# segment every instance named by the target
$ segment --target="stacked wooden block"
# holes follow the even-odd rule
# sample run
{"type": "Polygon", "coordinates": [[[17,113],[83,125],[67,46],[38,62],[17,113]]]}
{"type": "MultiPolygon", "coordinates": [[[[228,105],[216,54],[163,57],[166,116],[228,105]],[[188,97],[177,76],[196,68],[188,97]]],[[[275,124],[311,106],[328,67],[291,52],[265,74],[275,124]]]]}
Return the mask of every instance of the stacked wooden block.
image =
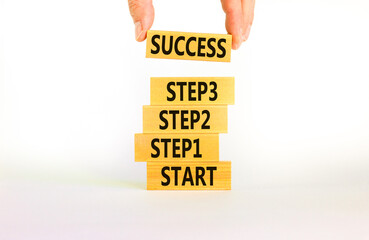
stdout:
{"type": "MultiPolygon", "coordinates": [[[[147,162],[147,190],[231,190],[231,161],[219,161],[219,133],[227,133],[227,104],[234,104],[234,77],[156,77],[151,79],[150,93],[151,99],[150,106],[143,106],[143,134],[135,134],[135,162],[147,162]]],[[[187,33],[156,31],[149,31],[147,39],[147,57],[216,61],[230,61],[231,41],[231,35],[187,33]]]]}

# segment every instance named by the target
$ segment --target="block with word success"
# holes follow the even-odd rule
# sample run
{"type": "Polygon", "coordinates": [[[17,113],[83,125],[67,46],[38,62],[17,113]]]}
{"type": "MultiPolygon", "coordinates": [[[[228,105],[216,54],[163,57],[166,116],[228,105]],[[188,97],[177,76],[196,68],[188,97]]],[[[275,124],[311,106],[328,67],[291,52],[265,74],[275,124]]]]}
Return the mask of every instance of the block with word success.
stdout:
{"type": "Polygon", "coordinates": [[[143,106],[143,132],[146,133],[227,133],[227,106],[143,106]]]}
{"type": "Polygon", "coordinates": [[[146,56],[148,58],[178,59],[227,62],[231,61],[231,55],[232,35],[224,34],[216,34],[194,33],[183,32],[159,31],[150,30],[147,33],[146,56]]]}
{"type": "Polygon", "coordinates": [[[208,104],[215,105],[221,105],[234,104],[235,95],[234,94],[235,84],[234,77],[152,77],[150,91],[151,105],[204,105],[208,104]]]}
{"type": "Polygon", "coordinates": [[[231,190],[231,162],[226,161],[222,162],[182,162],[169,163],[163,162],[147,162],[147,189],[150,190],[231,190]]]}
{"type": "Polygon", "coordinates": [[[135,161],[140,162],[148,161],[185,160],[211,161],[215,161],[219,160],[219,134],[135,134],[135,161]]]}

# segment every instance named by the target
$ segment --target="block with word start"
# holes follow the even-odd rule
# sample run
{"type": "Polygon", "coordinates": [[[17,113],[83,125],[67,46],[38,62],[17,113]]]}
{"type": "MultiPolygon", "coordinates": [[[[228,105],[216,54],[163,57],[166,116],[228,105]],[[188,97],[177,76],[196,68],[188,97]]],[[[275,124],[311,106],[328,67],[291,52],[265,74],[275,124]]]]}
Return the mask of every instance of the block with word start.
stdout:
{"type": "Polygon", "coordinates": [[[231,189],[231,162],[223,161],[221,162],[206,162],[202,163],[198,162],[174,162],[176,163],[150,162],[147,163],[147,189],[152,190],[227,190],[231,189]]]}

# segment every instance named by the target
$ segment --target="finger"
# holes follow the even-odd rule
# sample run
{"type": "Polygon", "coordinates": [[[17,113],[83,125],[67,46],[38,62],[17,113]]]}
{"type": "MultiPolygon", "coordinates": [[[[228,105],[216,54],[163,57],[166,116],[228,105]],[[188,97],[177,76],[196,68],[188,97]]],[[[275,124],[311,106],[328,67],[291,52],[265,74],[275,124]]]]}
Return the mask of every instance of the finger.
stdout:
{"type": "Polygon", "coordinates": [[[242,42],[242,7],[241,0],[221,0],[223,9],[226,15],[226,21],[225,23],[227,32],[232,35],[232,48],[237,50],[240,46],[242,42]]]}
{"type": "Polygon", "coordinates": [[[253,24],[254,14],[255,0],[242,0],[243,21],[243,33],[242,40],[245,41],[248,39],[250,32],[252,24],[253,24]]]}
{"type": "Polygon", "coordinates": [[[151,0],[128,0],[129,7],[130,13],[134,22],[135,26],[135,34],[136,40],[140,42],[145,40],[147,31],[148,30],[150,29],[153,23],[154,19],[154,9],[151,0]]]}

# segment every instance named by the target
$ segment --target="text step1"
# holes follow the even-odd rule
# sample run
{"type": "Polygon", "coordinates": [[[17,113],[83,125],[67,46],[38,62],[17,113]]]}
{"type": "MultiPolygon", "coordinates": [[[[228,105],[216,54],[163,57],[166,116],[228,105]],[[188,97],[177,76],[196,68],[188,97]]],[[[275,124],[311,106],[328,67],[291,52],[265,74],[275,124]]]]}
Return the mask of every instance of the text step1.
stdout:
{"type": "Polygon", "coordinates": [[[175,162],[181,160],[211,161],[219,161],[219,134],[135,134],[135,162],[162,161],[171,161],[175,162]]]}

